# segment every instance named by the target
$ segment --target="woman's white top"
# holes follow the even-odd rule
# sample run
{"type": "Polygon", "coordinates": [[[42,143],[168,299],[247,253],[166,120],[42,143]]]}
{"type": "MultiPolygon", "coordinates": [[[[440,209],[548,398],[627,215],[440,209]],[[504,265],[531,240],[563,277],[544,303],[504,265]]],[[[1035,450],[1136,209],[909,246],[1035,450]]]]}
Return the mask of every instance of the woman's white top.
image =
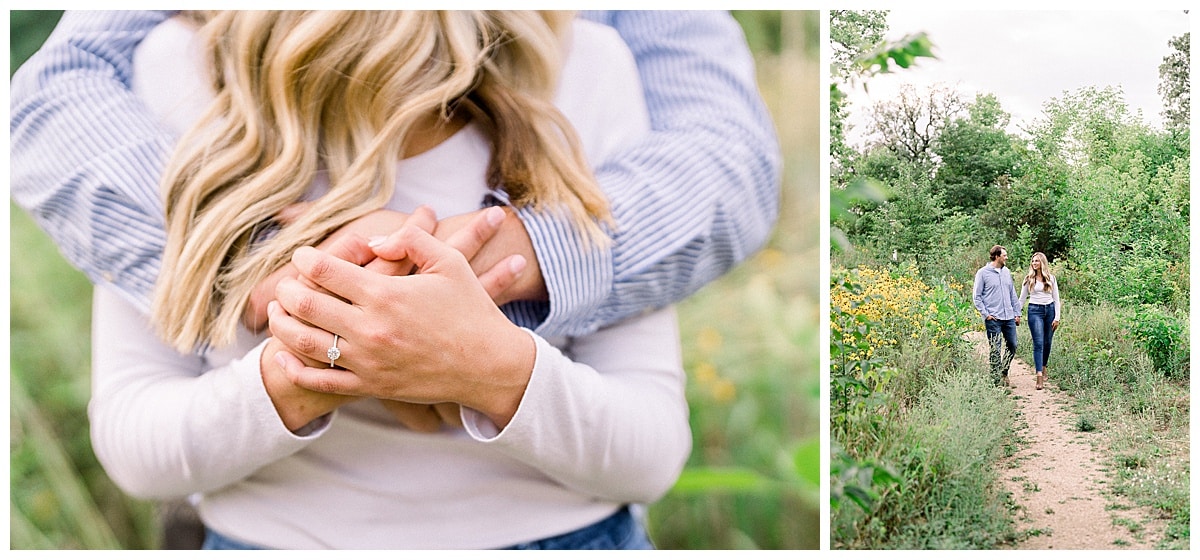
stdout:
{"type": "Polygon", "coordinates": [[[1018,303],[1018,310],[1023,309],[1027,298],[1029,304],[1045,305],[1054,304],[1055,308],[1055,315],[1053,320],[1057,322],[1060,318],[1061,302],[1059,295],[1057,281],[1052,275],[1048,284],[1036,279],[1032,284],[1032,292],[1028,283],[1023,282],[1021,292],[1018,303]]]}
{"type": "MultiPolygon", "coordinates": [[[[284,428],[263,386],[258,366],[264,339],[243,331],[234,346],[199,355],[180,355],[155,337],[146,317],[111,291],[97,287],[94,305],[92,398],[88,409],[95,452],[114,482],[133,495],[152,499],[195,495],[203,522],[231,538],[272,548],[419,549],[500,547],[575,530],[608,516],[622,504],[655,501],[674,483],[689,453],[691,441],[676,320],[673,309],[652,312],[579,338],[547,340],[530,332],[537,347],[536,364],[516,415],[503,431],[473,410],[463,409],[464,429],[446,428],[434,435],[405,430],[375,399],[345,405],[309,435],[299,436],[284,428]]],[[[595,163],[649,129],[648,120],[633,58],[614,30],[577,20],[556,103],[578,130],[589,160],[595,163]]],[[[489,143],[470,124],[437,147],[398,163],[396,193],[388,208],[408,212],[426,202],[442,217],[477,210],[485,193],[489,143]]],[[[155,29],[140,46],[135,61],[135,90],[164,121],[182,132],[198,116],[208,95],[191,29],[172,20],[155,29]]]]}

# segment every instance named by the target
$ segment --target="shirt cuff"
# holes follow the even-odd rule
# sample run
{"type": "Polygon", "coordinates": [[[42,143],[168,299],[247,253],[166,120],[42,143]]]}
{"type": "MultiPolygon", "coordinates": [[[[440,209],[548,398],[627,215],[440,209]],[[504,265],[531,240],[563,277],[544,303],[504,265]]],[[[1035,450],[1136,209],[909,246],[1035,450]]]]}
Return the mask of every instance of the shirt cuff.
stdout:
{"type": "Polygon", "coordinates": [[[531,239],[549,296],[549,308],[540,324],[521,325],[544,337],[567,336],[597,330],[600,320],[598,310],[612,291],[614,282],[612,245],[598,246],[589,243],[566,217],[550,211],[536,211],[526,207],[516,209],[531,239]]]}

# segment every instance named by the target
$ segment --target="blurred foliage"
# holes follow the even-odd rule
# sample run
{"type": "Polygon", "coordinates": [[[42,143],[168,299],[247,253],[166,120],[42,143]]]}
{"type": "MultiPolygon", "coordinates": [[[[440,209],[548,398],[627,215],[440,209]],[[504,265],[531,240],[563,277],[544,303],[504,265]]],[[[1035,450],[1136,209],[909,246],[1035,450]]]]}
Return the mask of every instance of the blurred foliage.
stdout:
{"type": "Polygon", "coordinates": [[[742,27],[752,52],[762,55],[780,55],[785,48],[797,48],[805,57],[816,58],[819,53],[819,45],[817,41],[803,39],[818,37],[820,20],[812,15],[817,12],[783,12],[775,10],[732,10],[732,14],[742,27]],[[787,29],[793,25],[797,28],[787,29]]]}
{"type": "Polygon", "coordinates": [[[36,51],[49,35],[63,11],[39,11],[11,10],[10,15],[10,77],[31,54],[36,51]]]}
{"type": "Polygon", "coordinates": [[[831,10],[829,14],[829,29],[832,57],[830,75],[838,79],[848,78],[856,65],[854,61],[880,44],[888,27],[887,22],[888,11],[884,10],[831,10]]]}
{"type": "MultiPolygon", "coordinates": [[[[689,381],[687,390],[695,439],[693,455],[676,488],[650,509],[650,530],[660,548],[725,549],[733,548],[812,549],[819,547],[820,440],[818,422],[819,394],[819,123],[818,12],[735,11],[756,56],[762,93],[776,122],[784,154],[781,218],[768,247],[679,306],[680,326],[689,381]]],[[[108,480],[91,451],[86,418],[89,362],[90,287],[84,277],[63,261],[51,243],[23,212],[10,204],[12,261],[10,343],[24,350],[13,354],[10,459],[10,532],[12,548],[154,548],[160,542],[153,504],[127,498],[108,480]]],[[[58,12],[10,12],[11,72],[45,39],[58,17],[58,12]]]]}
{"type": "Polygon", "coordinates": [[[817,12],[795,12],[769,17],[769,13],[751,12],[780,22],[781,44],[814,46],[778,54],[755,48],[760,89],[776,124],[785,158],[779,223],[766,248],[725,276],[702,289],[679,306],[694,444],[692,456],[676,488],[650,509],[649,523],[656,545],[669,549],[816,549],[819,545],[820,438],[819,433],[819,250],[819,88],[816,37],[817,12]]]}

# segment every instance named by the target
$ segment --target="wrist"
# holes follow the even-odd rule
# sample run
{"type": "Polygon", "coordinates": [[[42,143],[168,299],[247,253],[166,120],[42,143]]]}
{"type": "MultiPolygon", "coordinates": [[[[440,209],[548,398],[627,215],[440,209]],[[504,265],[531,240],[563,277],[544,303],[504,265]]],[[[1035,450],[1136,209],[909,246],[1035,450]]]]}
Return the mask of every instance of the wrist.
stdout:
{"type": "Polygon", "coordinates": [[[507,241],[507,246],[522,249],[516,252],[526,257],[526,268],[511,288],[505,294],[507,301],[549,301],[549,295],[531,238],[523,222],[518,214],[510,208],[505,207],[505,219],[496,235],[507,241]]]}
{"type": "Polygon", "coordinates": [[[502,431],[515,415],[522,401],[536,362],[537,346],[531,334],[510,323],[501,336],[494,337],[489,351],[481,354],[488,360],[480,366],[484,373],[481,382],[484,386],[472,391],[469,397],[472,402],[462,402],[467,406],[476,410],[488,417],[502,431]]]}

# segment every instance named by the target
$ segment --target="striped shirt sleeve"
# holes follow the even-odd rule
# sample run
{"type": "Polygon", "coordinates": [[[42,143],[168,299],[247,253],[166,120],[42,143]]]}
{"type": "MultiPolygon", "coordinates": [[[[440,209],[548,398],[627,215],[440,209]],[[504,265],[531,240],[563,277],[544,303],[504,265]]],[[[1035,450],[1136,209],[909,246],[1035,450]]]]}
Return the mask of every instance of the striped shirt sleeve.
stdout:
{"type": "Polygon", "coordinates": [[[158,271],[165,235],[158,184],[175,139],[161,127],[130,90],[133,51],[151,29],[170,15],[164,12],[108,11],[104,12],[67,12],[41,49],[14,74],[10,85],[11,195],[55,241],[66,259],[86,273],[94,284],[109,286],[145,312],[158,271]]]}
{"type": "Polygon", "coordinates": [[[633,53],[644,90],[653,130],[642,141],[610,157],[595,169],[598,181],[610,199],[617,228],[610,248],[581,252],[579,234],[551,216],[522,212],[521,216],[534,241],[552,303],[537,331],[544,336],[586,334],[617,320],[683,299],[746,258],[767,241],[778,214],[781,157],[774,127],[756,86],[754,63],[739,25],[727,12],[584,12],[583,17],[614,27],[633,53]]]}

